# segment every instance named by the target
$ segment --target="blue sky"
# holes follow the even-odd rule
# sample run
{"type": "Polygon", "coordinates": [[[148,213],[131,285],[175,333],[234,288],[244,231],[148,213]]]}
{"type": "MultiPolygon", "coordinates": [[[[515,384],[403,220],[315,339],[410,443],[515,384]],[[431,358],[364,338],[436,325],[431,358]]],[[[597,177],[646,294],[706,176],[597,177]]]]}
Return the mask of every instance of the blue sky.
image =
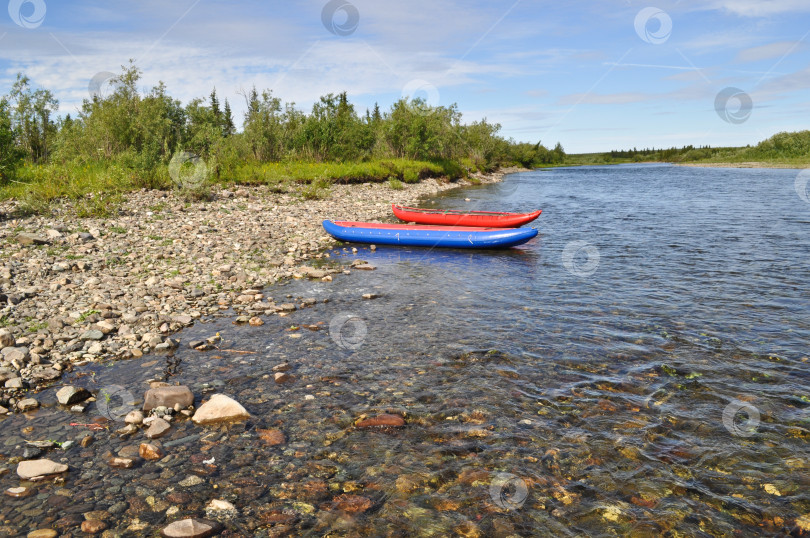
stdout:
{"type": "Polygon", "coordinates": [[[171,95],[183,101],[207,95],[215,85],[221,98],[229,98],[239,122],[245,105],[240,90],[270,88],[281,98],[307,110],[320,95],[345,90],[361,112],[378,100],[385,109],[402,94],[415,94],[441,106],[456,103],[468,122],[482,118],[501,123],[503,136],[550,145],[560,141],[568,152],[603,151],[630,147],[753,144],[779,131],[810,129],[810,2],[806,0],[555,1],[390,0],[305,0],[298,2],[201,0],[103,2],[40,0],[10,0],[9,9],[0,11],[0,94],[7,93],[17,71],[26,72],[36,85],[51,89],[60,101],[60,114],[74,113],[88,94],[89,81],[99,72],[116,72],[132,57],[143,71],[143,91],[164,80],[171,95]]]}

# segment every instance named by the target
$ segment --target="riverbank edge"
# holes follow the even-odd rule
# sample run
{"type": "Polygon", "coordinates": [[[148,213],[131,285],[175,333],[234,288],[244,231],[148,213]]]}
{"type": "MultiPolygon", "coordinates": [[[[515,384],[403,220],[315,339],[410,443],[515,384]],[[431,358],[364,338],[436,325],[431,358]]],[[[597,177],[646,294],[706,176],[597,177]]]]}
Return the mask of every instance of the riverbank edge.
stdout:
{"type": "MultiPolygon", "coordinates": [[[[52,214],[0,219],[0,310],[3,354],[0,369],[0,415],[21,410],[20,402],[58,381],[62,373],[84,363],[135,358],[178,345],[171,336],[200,320],[230,312],[256,320],[303,306],[274,300],[263,292],[269,286],[295,277],[331,281],[346,269],[330,263],[323,252],[339,244],[322,229],[321,220],[350,217],[355,220],[393,220],[390,203],[415,205],[446,190],[500,182],[506,175],[529,170],[511,167],[453,182],[432,178],[394,190],[386,183],[334,185],[324,200],[304,200],[296,194],[278,193],[264,186],[216,190],[212,201],[188,202],[179,191],[141,190],[127,195],[117,216],[100,219],[80,219],[69,201],[52,210],[52,214]],[[315,269],[309,266],[315,260],[322,266],[315,269]]],[[[0,202],[0,214],[14,215],[15,201],[0,202]]],[[[26,401],[27,408],[39,403],[26,401]]]]}
{"type": "Polygon", "coordinates": [[[804,165],[798,164],[765,162],[757,161],[751,162],[729,163],[721,163],[709,162],[703,163],[699,162],[687,163],[672,163],[677,166],[698,167],[711,168],[746,168],[769,169],[791,169],[800,170],[810,168],[810,162],[804,165]]]}
{"type": "Polygon", "coordinates": [[[640,162],[622,162],[600,163],[571,163],[559,165],[555,165],[552,167],[570,167],[595,166],[615,166],[631,164],[669,164],[675,166],[714,168],[746,168],[769,169],[790,169],[801,170],[810,168],[810,162],[805,164],[793,163],[781,163],[757,161],[737,163],[697,162],[648,161],[640,162]]]}

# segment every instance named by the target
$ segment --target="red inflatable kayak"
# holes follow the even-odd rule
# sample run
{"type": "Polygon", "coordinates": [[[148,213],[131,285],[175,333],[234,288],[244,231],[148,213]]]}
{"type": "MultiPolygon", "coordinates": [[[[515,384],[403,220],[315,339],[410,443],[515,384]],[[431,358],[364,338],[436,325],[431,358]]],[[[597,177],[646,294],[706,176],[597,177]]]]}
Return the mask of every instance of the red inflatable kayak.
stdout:
{"type": "Polygon", "coordinates": [[[397,218],[406,222],[414,222],[419,224],[453,226],[512,228],[521,226],[538,218],[542,211],[539,210],[529,213],[486,212],[482,211],[463,211],[432,209],[423,209],[400,206],[392,204],[393,211],[397,218]]]}

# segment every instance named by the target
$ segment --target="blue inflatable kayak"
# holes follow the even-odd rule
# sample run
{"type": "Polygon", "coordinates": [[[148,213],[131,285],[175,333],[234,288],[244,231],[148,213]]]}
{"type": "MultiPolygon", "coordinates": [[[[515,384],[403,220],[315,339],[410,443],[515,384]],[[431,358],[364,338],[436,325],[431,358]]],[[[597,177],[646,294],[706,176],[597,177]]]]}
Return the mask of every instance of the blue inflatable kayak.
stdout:
{"type": "Polygon", "coordinates": [[[454,248],[504,248],[523,244],[535,237],[539,232],[533,228],[493,228],[446,226],[393,224],[337,221],[324,220],[323,226],[327,233],[341,241],[387,245],[454,248]]]}

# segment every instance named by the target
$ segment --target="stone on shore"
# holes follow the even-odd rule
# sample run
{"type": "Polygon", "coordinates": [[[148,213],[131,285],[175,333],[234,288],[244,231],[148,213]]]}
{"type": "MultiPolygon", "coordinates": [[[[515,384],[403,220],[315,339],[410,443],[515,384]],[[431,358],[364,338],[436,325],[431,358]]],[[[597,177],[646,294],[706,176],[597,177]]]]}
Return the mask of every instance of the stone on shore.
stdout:
{"type": "Polygon", "coordinates": [[[0,349],[11,347],[15,346],[15,340],[13,336],[9,330],[3,327],[0,331],[0,349]]]}
{"type": "Polygon", "coordinates": [[[225,395],[221,394],[215,394],[197,410],[191,419],[197,424],[203,425],[231,421],[242,421],[251,417],[244,407],[236,401],[225,395]]]}
{"type": "Polygon", "coordinates": [[[162,407],[173,408],[178,403],[183,409],[193,405],[194,400],[194,396],[190,389],[186,386],[165,386],[150,389],[145,393],[143,411],[148,412],[157,407],[162,407]]]}
{"type": "Polygon", "coordinates": [[[104,335],[101,330],[88,330],[83,333],[80,337],[81,340],[90,340],[97,341],[103,339],[104,335]]]}
{"type": "Polygon", "coordinates": [[[47,459],[41,459],[39,460],[28,460],[20,461],[17,468],[17,473],[20,478],[25,479],[29,479],[61,473],[68,471],[68,465],[57,463],[47,459]]]}
{"type": "Polygon", "coordinates": [[[64,386],[56,394],[58,402],[62,405],[72,405],[83,401],[90,397],[90,393],[85,389],[72,386],[64,386]]]}
{"type": "Polygon", "coordinates": [[[193,518],[189,518],[182,520],[176,521],[163,528],[161,535],[165,538],[205,538],[213,535],[220,531],[221,525],[215,522],[193,518]]]}
{"type": "Polygon", "coordinates": [[[32,233],[19,233],[16,238],[18,243],[22,245],[45,245],[49,243],[48,239],[39,235],[32,233]]]}
{"type": "Polygon", "coordinates": [[[21,400],[17,403],[17,407],[21,412],[25,412],[33,410],[38,408],[40,404],[36,399],[32,398],[26,398],[21,400]]]}

